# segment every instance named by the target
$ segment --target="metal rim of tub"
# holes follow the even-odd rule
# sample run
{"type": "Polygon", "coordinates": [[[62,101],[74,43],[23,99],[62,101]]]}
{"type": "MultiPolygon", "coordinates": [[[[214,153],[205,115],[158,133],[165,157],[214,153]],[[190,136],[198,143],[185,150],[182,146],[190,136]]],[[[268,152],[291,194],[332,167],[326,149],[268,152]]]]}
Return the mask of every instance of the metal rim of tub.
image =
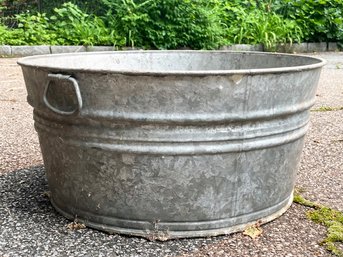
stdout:
{"type": "MultiPolygon", "coordinates": [[[[98,69],[88,69],[68,67],[69,71],[97,72],[102,73],[114,73],[132,75],[151,75],[155,76],[174,75],[204,76],[211,75],[227,75],[244,74],[249,75],[258,74],[275,73],[294,72],[314,69],[322,67],[326,64],[326,60],[319,57],[308,56],[306,55],[279,53],[260,52],[242,51],[230,51],[222,50],[224,51],[204,50],[184,50],[180,51],[176,50],[149,50],[145,51],[141,50],[135,51],[123,51],[101,52],[91,52],[67,53],[43,55],[24,57],[17,61],[20,66],[35,67],[40,67],[32,63],[33,62],[38,59],[45,58],[50,59],[54,57],[72,56],[95,55],[121,54],[123,53],[127,54],[156,53],[178,53],[203,54],[216,53],[220,54],[225,53],[231,53],[253,55],[258,55],[258,54],[274,56],[288,56],[298,58],[300,57],[310,59],[317,60],[317,63],[313,64],[290,67],[270,68],[260,69],[256,68],[252,69],[222,70],[207,70],[185,71],[173,71],[165,70],[156,72],[152,71],[128,70],[98,69]]],[[[60,70],[64,67],[56,67],[48,65],[41,66],[41,68],[52,70],[60,70]]]]}

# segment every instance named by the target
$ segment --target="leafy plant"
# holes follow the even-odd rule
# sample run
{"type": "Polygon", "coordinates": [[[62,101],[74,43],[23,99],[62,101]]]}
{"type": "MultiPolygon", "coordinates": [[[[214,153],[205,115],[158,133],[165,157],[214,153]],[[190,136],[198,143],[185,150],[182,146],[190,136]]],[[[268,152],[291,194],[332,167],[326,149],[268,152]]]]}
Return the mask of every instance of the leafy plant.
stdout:
{"type": "MultiPolygon", "coordinates": [[[[258,8],[247,9],[240,6],[225,5],[225,7],[228,26],[228,37],[230,42],[241,44],[263,44],[266,50],[273,50],[278,43],[288,43],[299,42],[303,39],[303,34],[301,29],[296,22],[288,19],[286,19],[272,11],[265,11],[258,8]]],[[[264,5],[263,9],[267,7],[264,5]]]]}
{"type": "Polygon", "coordinates": [[[34,13],[38,12],[42,13],[46,13],[48,15],[52,15],[55,8],[59,8],[61,6],[65,3],[70,2],[76,5],[84,12],[93,14],[100,15],[104,13],[103,7],[105,7],[101,4],[101,0],[53,0],[55,1],[47,0],[0,0],[0,11],[3,7],[6,11],[4,12],[5,16],[18,14],[26,10],[30,10],[30,12],[34,13]]]}
{"type": "Polygon", "coordinates": [[[58,37],[55,42],[63,45],[67,44],[76,45],[91,45],[95,44],[106,45],[112,45],[117,43],[118,39],[120,40],[116,35],[115,31],[110,31],[106,26],[104,22],[99,17],[85,13],[75,5],[69,2],[62,5],[62,8],[54,8],[55,15],[51,16],[50,20],[54,22],[53,28],[58,37]]]}
{"type": "Polygon", "coordinates": [[[21,30],[8,30],[8,28],[2,25],[0,26],[2,27],[0,30],[0,38],[1,36],[0,44],[17,45],[24,45],[29,44],[25,41],[23,33],[21,30]]]}
{"type": "Polygon", "coordinates": [[[6,42],[7,37],[8,39],[8,28],[5,26],[1,24],[0,25],[0,44],[5,44],[6,42]]]}
{"type": "Polygon", "coordinates": [[[12,31],[12,37],[16,35],[18,39],[21,39],[25,44],[34,45],[40,45],[51,44],[55,43],[56,34],[50,30],[50,23],[49,25],[50,19],[44,14],[38,13],[34,15],[28,12],[21,14],[15,16],[18,22],[18,29],[12,31]]]}
{"type": "Polygon", "coordinates": [[[0,9],[4,8],[0,24],[1,42],[8,44],[29,44],[96,45],[110,45],[140,47],[151,49],[175,49],[182,48],[205,49],[214,49],[229,43],[263,44],[266,50],[275,50],[276,44],[306,41],[334,41],[343,44],[343,1],[339,0],[201,0],[194,1],[190,0],[72,0],[66,4],[64,0],[49,1],[45,0],[36,1],[20,0],[12,1],[6,0],[0,0],[0,9]],[[13,16],[12,13],[22,10],[24,6],[29,6],[32,11],[13,16]],[[39,9],[47,13],[35,13],[39,9]]]}
{"type": "Polygon", "coordinates": [[[108,8],[106,18],[111,28],[118,32],[121,36],[125,37],[127,46],[142,46],[146,48],[171,49],[186,47],[197,49],[210,49],[217,48],[223,41],[223,34],[224,30],[216,9],[219,1],[209,0],[211,1],[201,0],[196,1],[186,0],[103,0],[103,2],[108,8]]]}
{"type": "Polygon", "coordinates": [[[304,0],[282,0],[276,5],[275,9],[285,17],[296,21],[301,27],[304,32],[304,37],[306,41],[317,42],[324,41],[322,42],[337,41],[343,42],[343,1],[339,0],[310,0],[312,1],[304,0]]]}

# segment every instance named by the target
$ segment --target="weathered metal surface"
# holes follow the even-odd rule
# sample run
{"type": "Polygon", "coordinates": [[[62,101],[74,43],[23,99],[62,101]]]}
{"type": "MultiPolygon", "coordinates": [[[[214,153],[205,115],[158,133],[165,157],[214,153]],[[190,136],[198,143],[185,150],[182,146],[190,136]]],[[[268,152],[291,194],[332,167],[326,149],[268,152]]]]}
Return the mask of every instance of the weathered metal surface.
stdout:
{"type": "Polygon", "coordinates": [[[25,58],[20,60],[28,92],[28,101],[34,108],[35,126],[38,132],[53,204],[57,210],[70,219],[75,217],[89,226],[105,231],[136,235],[163,240],[171,238],[206,236],[231,233],[259,220],[266,222],[282,214],[291,203],[294,182],[309,118],[309,110],[314,100],[323,60],[310,57],[274,54],[215,51],[142,51],[129,52],[66,54],[25,58]]]}

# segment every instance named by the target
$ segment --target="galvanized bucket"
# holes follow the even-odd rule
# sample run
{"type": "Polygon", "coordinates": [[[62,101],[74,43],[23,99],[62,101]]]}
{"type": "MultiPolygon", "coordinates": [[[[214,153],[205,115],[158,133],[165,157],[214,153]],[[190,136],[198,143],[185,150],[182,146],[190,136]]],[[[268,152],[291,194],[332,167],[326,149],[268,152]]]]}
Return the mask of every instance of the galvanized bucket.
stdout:
{"type": "Polygon", "coordinates": [[[316,88],[324,61],[314,57],[279,54],[217,51],[140,51],[136,52],[86,53],[51,55],[22,58],[19,62],[22,68],[28,93],[28,101],[34,108],[35,127],[38,133],[51,195],[51,202],[57,210],[70,220],[76,218],[88,226],[108,232],[142,236],[152,239],[166,240],[172,238],[210,236],[238,231],[255,222],[267,222],[283,214],[291,203],[296,173],[309,120],[309,109],[314,103],[316,88]]]}

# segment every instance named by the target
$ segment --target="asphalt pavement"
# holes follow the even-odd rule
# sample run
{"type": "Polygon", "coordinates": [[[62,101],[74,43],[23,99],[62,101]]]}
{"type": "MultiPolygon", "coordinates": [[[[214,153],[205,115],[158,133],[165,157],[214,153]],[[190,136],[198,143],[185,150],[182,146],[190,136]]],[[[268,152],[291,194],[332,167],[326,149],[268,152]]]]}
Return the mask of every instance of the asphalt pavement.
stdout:
{"type": "MultiPolygon", "coordinates": [[[[254,240],[240,233],[219,237],[172,240],[165,242],[152,242],[142,238],[108,234],[88,228],[77,230],[70,229],[70,222],[55,211],[49,201],[47,184],[37,136],[33,126],[32,109],[27,103],[25,87],[20,68],[16,63],[17,59],[1,58],[0,63],[0,185],[0,256],[140,256],[262,256],[333,256],[319,244],[325,236],[326,228],[309,221],[306,217],[307,208],[294,203],[282,217],[262,226],[263,234],[254,240]]],[[[334,52],[312,54],[326,59],[328,63],[323,69],[317,94],[317,101],[311,112],[310,128],[307,135],[297,179],[296,186],[301,190],[304,197],[336,209],[343,211],[343,53],[334,52]]]]}

